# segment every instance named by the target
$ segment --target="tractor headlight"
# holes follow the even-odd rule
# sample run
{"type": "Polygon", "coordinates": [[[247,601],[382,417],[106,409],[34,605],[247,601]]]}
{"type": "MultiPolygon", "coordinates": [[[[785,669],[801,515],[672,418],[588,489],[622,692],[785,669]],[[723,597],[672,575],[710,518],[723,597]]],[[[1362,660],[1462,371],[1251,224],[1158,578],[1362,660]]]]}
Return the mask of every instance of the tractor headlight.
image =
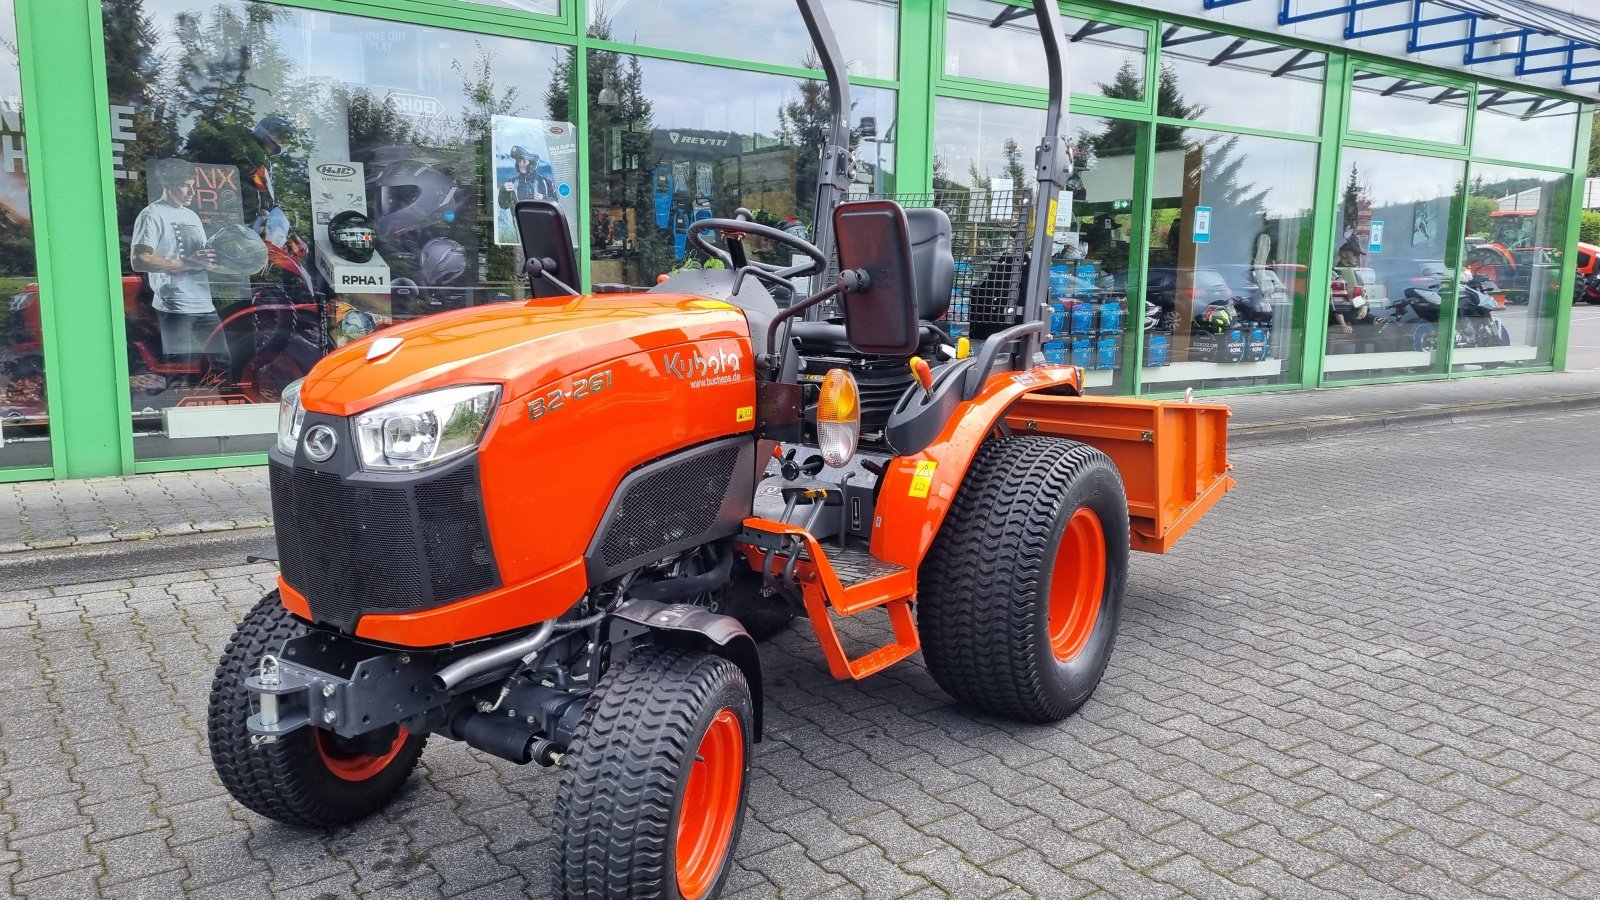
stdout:
{"type": "Polygon", "coordinates": [[[301,390],[304,378],[293,382],[283,389],[280,396],[277,436],[277,450],[293,457],[300,437],[305,415],[305,411],[300,401],[301,390]]]}
{"type": "Polygon", "coordinates": [[[468,452],[478,444],[498,402],[500,387],[496,385],[474,385],[432,391],[395,401],[354,417],[354,431],[363,470],[384,472],[409,471],[431,467],[468,452]]]}
{"type": "Polygon", "coordinates": [[[854,378],[847,370],[835,368],[828,371],[823,379],[816,412],[818,440],[825,464],[834,467],[843,467],[856,453],[860,432],[860,406],[858,389],[854,378]]]}

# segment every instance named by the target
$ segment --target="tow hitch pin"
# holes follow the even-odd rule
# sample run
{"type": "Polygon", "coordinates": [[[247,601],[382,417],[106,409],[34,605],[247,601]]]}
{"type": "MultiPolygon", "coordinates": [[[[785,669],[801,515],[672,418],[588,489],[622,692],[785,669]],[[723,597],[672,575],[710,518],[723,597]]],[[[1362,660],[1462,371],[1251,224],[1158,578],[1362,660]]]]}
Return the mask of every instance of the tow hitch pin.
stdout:
{"type": "MultiPolygon", "coordinates": [[[[277,694],[263,692],[258,695],[260,702],[260,724],[264,726],[276,725],[279,719],[277,694]]],[[[279,662],[273,654],[262,656],[259,673],[260,681],[263,687],[276,687],[280,682],[279,662]]]]}

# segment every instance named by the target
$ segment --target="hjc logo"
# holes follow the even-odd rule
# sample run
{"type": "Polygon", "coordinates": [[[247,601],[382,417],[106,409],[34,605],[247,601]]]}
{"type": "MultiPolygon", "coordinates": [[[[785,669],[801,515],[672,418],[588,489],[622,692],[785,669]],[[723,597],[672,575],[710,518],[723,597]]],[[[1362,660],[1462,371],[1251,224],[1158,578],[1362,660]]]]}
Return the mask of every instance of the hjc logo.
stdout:
{"type": "Polygon", "coordinates": [[[351,274],[342,274],[341,279],[341,285],[377,286],[381,286],[382,283],[379,277],[375,275],[351,274]]]}
{"type": "Polygon", "coordinates": [[[688,380],[713,376],[738,374],[741,370],[741,360],[737,353],[730,353],[721,348],[716,348],[714,355],[707,356],[697,350],[689,353],[677,351],[662,356],[663,371],[681,380],[688,380]]]}
{"type": "Polygon", "coordinates": [[[329,177],[340,178],[348,177],[355,174],[355,170],[352,166],[337,164],[325,164],[317,166],[317,171],[322,174],[329,177]]]}

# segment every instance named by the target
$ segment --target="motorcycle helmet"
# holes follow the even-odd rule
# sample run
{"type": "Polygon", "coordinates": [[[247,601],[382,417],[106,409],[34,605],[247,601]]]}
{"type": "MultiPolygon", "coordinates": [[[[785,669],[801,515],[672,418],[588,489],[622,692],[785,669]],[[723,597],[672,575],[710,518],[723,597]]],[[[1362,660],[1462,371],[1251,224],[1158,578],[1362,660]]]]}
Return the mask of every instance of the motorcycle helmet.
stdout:
{"type": "Polygon", "coordinates": [[[298,135],[298,129],[285,117],[278,115],[270,115],[261,119],[252,130],[253,136],[263,145],[269,156],[279,156],[287,145],[293,142],[298,135]]]}
{"type": "Polygon", "coordinates": [[[416,160],[399,160],[383,167],[379,172],[369,178],[369,186],[376,188],[373,215],[379,236],[388,241],[396,241],[408,233],[438,222],[453,220],[458,209],[471,201],[473,195],[435,166],[416,160]]]}
{"type": "Polygon", "coordinates": [[[328,237],[334,253],[341,258],[354,263],[365,263],[371,260],[376,246],[377,234],[372,219],[365,214],[354,210],[347,210],[334,216],[328,226],[328,237]]]}
{"type": "Polygon", "coordinates": [[[1233,325],[1234,318],[1231,312],[1223,305],[1216,305],[1207,308],[1200,318],[1199,323],[1203,328],[1214,333],[1221,333],[1233,325]]]}
{"type": "Polygon", "coordinates": [[[377,330],[376,321],[373,316],[362,310],[351,308],[344,312],[339,321],[338,326],[339,333],[346,342],[357,340],[370,334],[377,330]]]}
{"type": "Polygon", "coordinates": [[[424,283],[431,285],[442,285],[452,283],[464,274],[466,267],[466,252],[462,244],[449,238],[434,238],[422,246],[419,259],[420,270],[424,283]]]}
{"type": "Polygon", "coordinates": [[[223,227],[211,236],[205,247],[214,253],[213,272],[221,275],[244,276],[253,275],[267,266],[268,250],[261,237],[245,225],[236,223],[223,227]]]}

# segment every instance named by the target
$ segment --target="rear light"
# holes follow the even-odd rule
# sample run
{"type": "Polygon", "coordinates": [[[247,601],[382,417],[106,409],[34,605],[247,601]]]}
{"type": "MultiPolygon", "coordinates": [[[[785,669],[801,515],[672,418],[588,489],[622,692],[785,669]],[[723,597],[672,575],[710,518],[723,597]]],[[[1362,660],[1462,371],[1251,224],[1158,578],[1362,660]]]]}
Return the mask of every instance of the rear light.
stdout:
{"type": "Polygon", "coordinates": [[[860,436],[860,407],[859,392],[854,378],[847,370],[835,368],[827,372],[822,382],[816,413],[819,445],[826,465],[837,468],[846,465],[855,454],[860,436]]]}

